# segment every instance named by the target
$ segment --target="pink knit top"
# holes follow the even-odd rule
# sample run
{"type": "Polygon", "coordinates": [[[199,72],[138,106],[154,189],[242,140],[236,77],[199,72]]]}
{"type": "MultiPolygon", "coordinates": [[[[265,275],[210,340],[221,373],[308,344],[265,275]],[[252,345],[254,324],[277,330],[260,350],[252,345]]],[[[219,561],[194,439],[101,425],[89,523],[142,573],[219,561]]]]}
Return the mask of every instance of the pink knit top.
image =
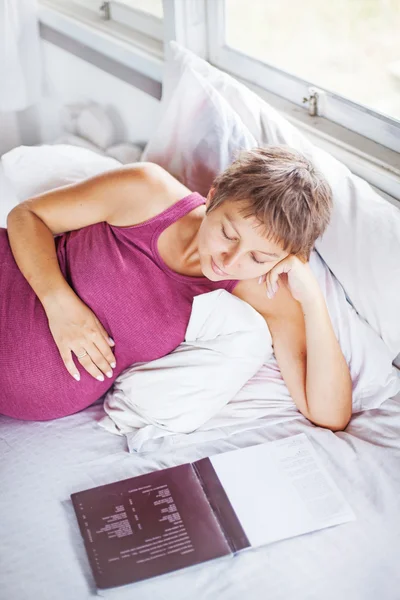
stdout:
{"type": "Polygon", "coordinates": [[[64,277],[82,300],[96,315],[116,344],[113,348],[117,363],[113,378],[100,382],[87,373],[73,354],[81,379],[77,381],[67,372],[51,333],[43,307],[16,264],[10,248],[6,229],[0,229],[0,414],[24,420],[50,420],[78,412],[101,398],[123,370],[134,363],[151,361],[169,353],[183,342],[190,315],[194,296],[221,288],[231,292],[237,283],[233,280],[213,282],[205,277],[192,277],[176,273],[167,266],[158,252],[157,241],[163,230],[206,201],[204,197],[195,192],[178,201],[160,214],[144,223],[128,227],[112,226],[104,222],[63,234],[55,239],[58,259],[64,277]]]}

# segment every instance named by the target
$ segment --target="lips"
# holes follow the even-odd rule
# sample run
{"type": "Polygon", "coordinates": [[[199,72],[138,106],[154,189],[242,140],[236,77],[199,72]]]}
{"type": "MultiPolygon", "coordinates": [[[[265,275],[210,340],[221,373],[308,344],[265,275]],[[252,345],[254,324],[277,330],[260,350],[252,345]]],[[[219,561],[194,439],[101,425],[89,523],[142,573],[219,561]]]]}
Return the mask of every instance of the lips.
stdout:
{"type": "Polygon", "coordinates": [[[214,272],[218,275],[222,275],[229,276],[228,274],[223,271],[217,266],[212,257],[211,258],[211,265],[214,272]]]}

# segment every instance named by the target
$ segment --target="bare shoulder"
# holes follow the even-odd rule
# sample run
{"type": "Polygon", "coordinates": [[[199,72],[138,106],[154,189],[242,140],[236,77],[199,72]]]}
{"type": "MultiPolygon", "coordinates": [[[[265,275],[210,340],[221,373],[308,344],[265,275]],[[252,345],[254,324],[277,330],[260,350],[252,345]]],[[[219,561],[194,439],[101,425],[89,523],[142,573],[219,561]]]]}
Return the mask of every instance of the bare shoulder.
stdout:
{"type": "Polygon", "coordinates": [[[9,214],[8,220],[21,211],[29,211],[39,217],[54,234],[75,230],[101,222],[107,222],[111,225],[120,226],[136,225],[155,216],[180,199],[190,194],[190,190],[158,165],[151,163],[132,163],[101,173],[80,181],[36,195],[17,205],[9,214]]]}
{"type": "Polygon", "coordinates": [[[150,193],[151,193],[154,200],[163,204],[163,208],[167,207],[182,198],[193,192],[162,167],[155,163],[148,162],[140,163],[140,167],[143,172],[150,193]]]}
{"type": "Polygon", "coordinates": [[[284,279],[281,276],[278,289],[272,299],[268,297],[266,291],[266,284],[258,284],[258,279],[244,280],[239,282],[234,289],[232,293],[249,304],[268,321],[274,318],[293,317],[301,318],[302,312],[300,303],[294,299],[284,279]]]}
{"type": "Polygon", "coordinates": [[[123,180],[125,202],[118,204],[120,208],[113,215],[111,224],[118,226],[127,226],[141,223],[157,215],[184,197],[193,192],[162,167],[154,163],[147,162],[125,165],[114,174],[119,181],[123,180]]]}

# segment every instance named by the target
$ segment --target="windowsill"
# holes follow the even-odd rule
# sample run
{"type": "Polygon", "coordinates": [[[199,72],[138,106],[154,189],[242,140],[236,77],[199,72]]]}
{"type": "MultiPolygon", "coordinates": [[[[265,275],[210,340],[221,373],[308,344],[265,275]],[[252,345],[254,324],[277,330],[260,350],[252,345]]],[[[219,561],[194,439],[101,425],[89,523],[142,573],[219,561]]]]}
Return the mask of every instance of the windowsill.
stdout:
{"type": "Polygon", "coordinates": [[[157,82],[162,83],[163,57],[163,43],[151,38],[117,23],[112,21],[106,21],[92,11],[76,5],[72,9],[66,4],[61,6],[52,4],[51,0],[40,0],[39,19],[40,23],[62,34],[91,49],[96,51],[157,82]]]}
{"type": "MultiPolygon", "coordinates": [[[[324,149],[346,165],[352,172],[363,178],[376,188],[387,199],[400,209],[400,157],[398,153],[383,146],[324,118],[310,116],[307,111],[285,99],[269,92],[248,81],[241,80],[236,77],[281,113],[316,145],[324,149]]],[[[73,16],[67,4],[62,10],[53,8],[51,0],[42,0],[38,18],[42,24],[91,49],[160,84],[162,80],[163,64],[163,46],[161,42],[147,37],[110,21],[105,21],[99,16],[83,7],[79,14],[79,19],[73,16]]]]}

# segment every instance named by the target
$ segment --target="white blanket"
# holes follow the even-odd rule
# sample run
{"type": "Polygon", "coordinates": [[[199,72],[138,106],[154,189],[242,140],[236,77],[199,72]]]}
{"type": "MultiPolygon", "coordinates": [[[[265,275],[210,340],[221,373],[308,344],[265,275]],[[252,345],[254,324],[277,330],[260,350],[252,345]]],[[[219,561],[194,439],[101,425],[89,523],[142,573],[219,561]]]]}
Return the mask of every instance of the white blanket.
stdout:
{"type": "Polygon", "coordinates": [[[196,444],[143,454],[127,454],[125,437],[116,436],[98,428],[96,422],[104,412],[101,405],[92,406],[76,414],[49,422],[27,422],[0,416],[1,487],[0,491],[1,531],[0,559],[1,569],[1,598],[9,600],[97,600],[101,597],[116,600],[188,600],[266,600],[399,600],[400,580],[399,560],[400,548],[399,498],[400,494],[400,393],[395,399],[385,401],[379,409],[357,413],[345,432],[336,433],[311,425],[299,412],[289,415],[283,410],[256,420],[256,427],[228,437],[223,427],[217,440],[197,439],[196,444]],[[227,558],[220,559],[135,584],[96,592],[93,577],[70,498],[71,493],[198,460],[208,456],[283,438],[303,432],[308,436],[321,459],[357,516],[354,522],[290,539],[227,558]]]}
{"type": "MultiPolygon", "coordinates": [[[[116,380],[114,388],[105,396],[104,408],[108,416],[99,421],[99,425],[110,432],[127,436],[130,451],[147,451],[192,443],[200,436],[201,440],[221,437],[220,427],[227,427],[226,435],[256,425],[253,420],[274,412],[291,411],[295,419],[297,411],[282,377],[272,347],[272,340],[264,319],[246,303],[223,290],[195,297],[185,342],[169,355],[155,361],[130,367],[116,380]],[[196,434],[185,435],[196,430],[196,434]]],[[[344,290],[315,249],[310,258],[310,265],[324,295],[335,333],[350,370],[353,383],[353,412],[379,407],[382,402],[400,392],[400,372],[392,365],[390,352],[380,337],[356,312],[346,298],[344,290]]]]}

